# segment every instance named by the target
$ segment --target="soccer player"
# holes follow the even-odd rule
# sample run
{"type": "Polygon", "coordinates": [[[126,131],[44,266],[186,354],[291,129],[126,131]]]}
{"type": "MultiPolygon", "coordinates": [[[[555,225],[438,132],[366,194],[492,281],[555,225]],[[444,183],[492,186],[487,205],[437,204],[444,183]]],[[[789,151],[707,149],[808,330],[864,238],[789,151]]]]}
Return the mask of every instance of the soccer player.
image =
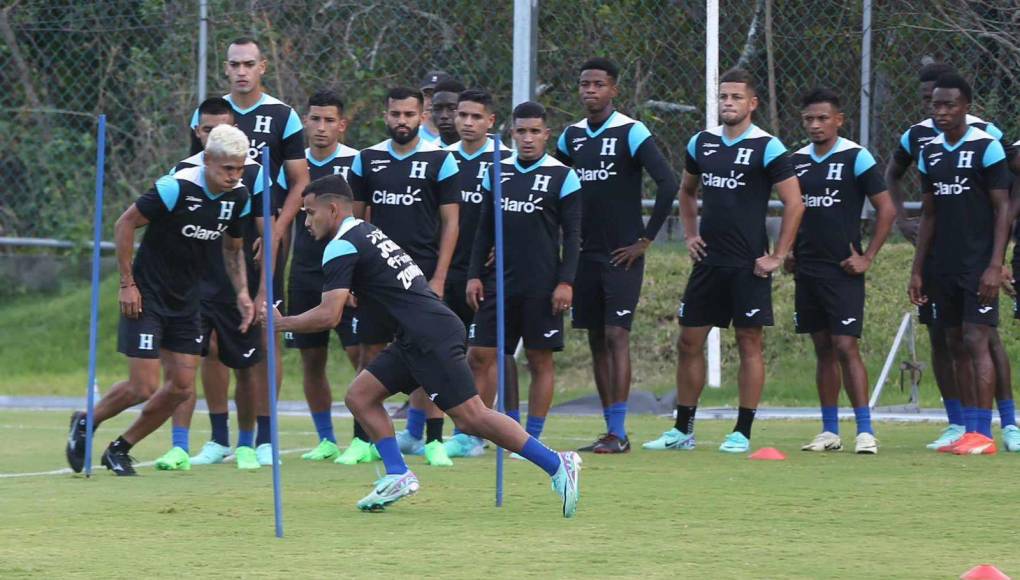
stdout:
{"type": "MultiPolygon", "coordinates": [[[[919,75],[922,107],[928,118],[912,126],[905,131],[886,169],[886,179],[890,193],[898,211],[898,226],[905,237],[916,243],[917,222],[908,219],[903,208],[903,181],[909,168],[916,165],[921,149],[941,132],[931,117],[931,97],[935,82],[941,74],[955,72],[952,67],[944,63],[932,63],[921,68],[919,75]]],[[[918,306],[919,321],[927,326],[931,347],[933,374],[941,395],[949,424],[935,440],[926,446],[932,450],[957,442],[966,431],[963,407],[973,406],[973,402],[962,399],[954,370],[953,356],[949,349],[945,329],[933,318],[934,301],[929,301],[918,306]]],[[[1008,449],[1020,450],[1020,430],[1015,427],[1015,408],[1011,385],[1009,360],[999,336],[996,332],[992,337],[992,355],[996,370],[996,395],[1002,424],[1011,427],[1003,431],[1004,446],[1008,449]]],[[[967,123],[1003,140],[1002,131],[992,123],[968,114],[967,123]]],[[[934,254],[930,252],[922,272],[925,288],[934,287],[935,282],[934,254]]],[[[1013,148],[1003,141],[1004,149],[1008,152],[1013,148]]]]}
{"type": "Polygon", "coordinates": [[[440,138],[434,143],[438,146],[445,148],[458,142],[459,136],[456,124],[459,95],[465,90],[464,85],[455,79],[446,79],[436,84],[431,101],[431,113],[430,118],[438,130],[440,138]]]}
{"type": "Polygon", "coordinates": [[[606,423],[606,432],[593,443],[578,450],[600,453],[625,453],[631,448],[625,425],[631,380],[630,331],[640,295],[644,268],[644,255],[671,211],[677,190],[676,177],[645,125],[614,109],[614,99],[618,94],[619,69],[616,64],[604,58],[591,58],[580,66],[579,95],[586,112],[586,118],[566,128],[560,135],[556,150],[557,158],[575,169],[582,183],[582,246],[572,318],[574,327],[587,329],[595,380],[606,423]],[[642,221],[642,170],[647,171],[657,186],[656,202],[647,226],[642,221]]]}
{"type": "MultiPolygon", "coordinates": [[[[221,242],[217,240],[208,246],[209,271],[201,281],[201,328],[203,339],[201,373],[203,390],[209,414],[212,436],[197,455],[189,458],[189,430],[196,402],[194,394],[174,410],[172,425],[172,449],[155,462],[156,469],[165,470],[187,470],[193,465],[220,464],[229,453],[228,397],[230,369],[234,369],[236,380],[235,401],[238,410],[239,442],[235,455],[238,469],[256,469],[260,467],[253,447],[255,420],[255,390],[260,383],[251,369],[263,356],[257,331],[251,327],[243,333],[239,331],[241,314],[236,305],[235,294],[223,260],[221,242]]],[[[199,106],[199,123],[194,133],[204,149],[212,129],[220,125],[234,125],[233,111],[229,103],[221,97],[210,97],[199,106]]],[[[255,207],[251,213],[255,216],[261,217],[258,195],[263,191],[262,166],[246,156],[242,183],[252,194],[255,207]]],[[[251,254],[251,245],[258,233],[249,220],[244,228],[245,252],[250,296],[259,296],[260,275],[251,254]]],[[[169,173],[204,165],[204,151],[179,162],[169,173]]]]}
{"type": "MultiPolygon", "coordinates": [[[[289,106],[264,92],[262,78],[266,72],[268,64],[257,41],[245,36],[231,42],[228,47],[224,67],[230,86],[230,94],[223,96],[232,106],[237,127],[246,134],[250,142],[248,157],[260,160],[262,147],[270,148],[270,167],[264,169],[277,176],[272,203],[274,215],[273,240],[276,245],[273,289],[276,302],[283,303],[286,264],[290,243],[291,224],[301,206],[301,191],[308,183],[308,167],[304,150],[303,127],[299,115],[289,106]]],[[[258,460],[263,465],[271,465],[270,425],[267,389],[260,386],[256,388],[257,430],[255,444],[258,460]]],[[[282,379],[282,349],[277,349],[277,390],[282,379]]],[[[254,372],[261,382],[266,375],[266,361],[262,360],[256,366],[254,372]]],[[[198,121],[197,111],[191,123],[194,129],[198,121]]]]}
{"type": "MultiPolygon", "coordinates": [[[[311,179],[337,174],[346,179],[357,150],[341,143],[349,122],[344,116],[344,103],[338,94],[331,90],[321,90],[309,97],[305,120],[305,135],[309,145],[306,153],[311,179]]],[[[338,458],[340,454],[334,431],[331,413],[332,395],[326,372],[330,335],[329,331],[308,334],[290,333],[285,335],[287,347],[300,349],[302,364],[304,393],[319,440],[316,447],[301,457],[306,460],[326,461],[338,458]]],[[[323,277],[321,264],[326,242],[314,239],[307,228],[306,216],[303,211],[296,221],[288,288],[288,312],[297,315],[319,305],[323,277]]],[[[334,329],[352,366],[357,370],[360,364],[360,350],[357,334],[357,317],[355,307],[344,308],[344,315],[339,326],[334,329]]]]}
{"type": "Polygon", "coordinates": [[[1009,202],[1010,176],[1003,147],[996,137],[968,124],[967,116],[972,98],[971,86],[957,73],[942,73],[935,82],[932,97],[933,120],[940,133],[921,150],[918,162],[924,193],[922,215],[909,289],[910,300],[917,306],[933,300],[933,316],[944,328],[953,359],[957,383],[966,400],[974,401],[974,407],[964,408],[966,432],[957,442],[938,449],[957,454],[995,454],[997,450],[991,431],[992,405],[995,393],[996,374],[991,349],[992,335],[998,332],[998,293],[1002,280],[1004,256],[1010,229],[1009,202]],[[923,265],[933,243],[935,248],[935,289],[923,285],[923,265]]]}
{"type": "Polygon", "coordinates": [[[453,79],[448,73],[438,70],[427,72],[420,84],[420,89],[423,99],[423,110],[422,121],[420,125],[419,138],[428,143],[439,145],[441,136],[439,130],[432,117],[432,101],[436,87],[439,83],[453,79]]]}
{"type": "MultiPolygon", "coordinates": [[[[399,87],[388,90],[385,100],[385,121],[391,138],[358,153],[348,177],[355,196],[354,214],[362,217],[370,207],[372,222],[404,249],[425,273],[432,291],[442,298],[459,230],[459,198],[456,161],[451,154],[423,140],[419,135],[423,103],[421,92],[399,87]]],[[[424,392],[412,396],[412,406],[408,413],[408,428],[398,436],[404,454],[424,454],[431,465],[446,466],[452,465],[443,445],[442,433],[443,425],[442,413],[428,399],[424,392]]],[[[364,364],[368,364],[392,339],[399,322],[373,297],[355,293],[359,300],[359,333],[364,364]]],[[[367,440],[357,437],[362,442],[365,454],[370,452],[367,440]]]]}
{"type": "MultiPolygon", "coordinates": [[[[576,173],[545,153],[550,132],[546,123],[546,110],[540,104],[528,101],[515,106],[512,115],[512,132],[517,152],[512,158],[502,160],[502,198],[505,281],[506,294],[503,301],[506,312],[505,353],[497,353],[495,280],[482,281],[483,266],[494,247],[493,169],[489,167],[483,182],[483,201],[468,274],[467,300],[476,313],[469,337],[469,355],[477,378],[490,377],[498,356],[512,355],[518,341],[523,338],[531,378],[526,432],[536,439],[540,438],[553,397],[555,376],[553,353],[563,349],[563,313],[570,308],[573,298],[573,283],[580,255],[581,201],[575,193],[582,187],[576,173]]],[[[486,403],[495,396],[495,385],[489,383],[486,403]]]]}
{"type": "Polygon", "coordinates": [[[354,218],[350,188],[339,176],[321,178],[309,186],[304,203],[315,239],[330,240],[323,256],[324,282],[321,305],[299,316],[282,317],[274,310],[280,332],[317,332],[332,329],[339,321],[349,293],[372,298],[397,322],[397,338],[355,378],[346,395],[345,404],[370,434],[385,464],[386,474],[375,483],[373,490],[356,505],[363,511],[378,511],[419,489],[419,481],[403,461],[390,419],[383,406],[384,400],[398,392],[409,393],[421,386],[428,391],[428,397],[449,414],[464,432],[483,437],[530,460],[552,477],[552,488],[561,496],[563,516],[574,516],[579,495],[580,456],[573,452],[556,453],[525,432],[515,421],[484,406],[475,390],[472,375],[465,358],[465,336],[463,324],[430,287],[421,267],[379,228],[354,218]]]}
{"type": "Polygon", "coordinates": [[[871,425],[867,373],[858,346],[863,324],[865,297],[865,275],[891,231],[896,211],[874,157],[861,146],[838,135],[844,119],[839,96],[829,89],[815,89],[802,98],[801,118],[811,143],[790,156],[806,207],[792,256],[787,261],[787,270],[796,273],[795,304],[795,326],[798,333],[810,334],[817,358],[816,382],[821,404],[823,431],[802,449],[806,451],[838,451],[843,448],[839,435],[838,404],[841,382],[852,405],[857,423],[855,453],[876,454],[879,448],[871,425]],[[865,199],[869,199],[877,211],[873,237],[866,250],[862,249],[860,219],[865,199]]]}
{"type": "Polygon", "coordinates": [[[742,453],[749,450],[752,425],[764,384],[763,327],[772,325],[771,277],[791,251],[804,210],[800,190],[784,144],[752,123],[752,114],[759,104],[751,75],[742,69],[732,69],[721,76],[718,99],[722,126],[697,133],[688,143],[685,168],[680,191],[680,205],[686,245],[695,264],[678,310],[681,333],[678,341],[677,412],[675,427],[642,446],[647,449],[694,449],[694,420],[698,401],[705,382],[705,362],[702,350],[711,327],[727,327],[733,322],[740,359],[738,416],[735,428],[718,449],[723,452],[742,453]],[[771,189],[775,188],[784,206],[781,229],[775,248],[769,253],[765,224],[771,189]],[[700,225],[697,218],[697,197],[700,181],[703,203],[700,225]]]}
{"type": "MultiPolygon", "coordinates": [[[[159,179],[151,190],[139,198],[119,217],[115,229],[120,285],[121,317],[117,349],[128,357],[129,379],[115,385],[95,407],[95,426],[135,405],[146,402],[140,416],[103,453],[101,463],[118,476],[136,475],[129,449],[168,420],[176,407],[191,396],[203,341],[200,318],[200,282],[208,267],[208,247],[222,240],[223,259],[234,290],[240,317],[239,331],[246,332],[255,314],[248,290],[242,245],[242,226],[251,209],[247,190],[241,182],[249,142],[242,132],[230,126],[218,126],[210,132],[202,166],[189,168],[159,179]],[[134,260],[134,230],[148,225],[134,260]]],[[[76,412],[73,416],[65,453],[72,469],[79,473],[84,466],[86,413],[76,412]]]]}

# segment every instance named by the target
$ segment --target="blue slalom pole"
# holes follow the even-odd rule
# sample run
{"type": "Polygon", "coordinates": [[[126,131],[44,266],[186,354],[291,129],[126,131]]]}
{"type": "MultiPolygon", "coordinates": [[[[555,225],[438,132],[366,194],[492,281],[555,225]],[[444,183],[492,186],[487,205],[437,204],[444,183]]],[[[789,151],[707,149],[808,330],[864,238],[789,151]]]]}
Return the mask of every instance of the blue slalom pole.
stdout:
{"type": "Polygon", "coordinates": [[[92,443],[93,437],[96,373],[96,351],[100,282],[100,251],[102,231],[104,184],[106,115],[102,114],[98,116],[96,170],[92,259],[92,267],[88,371],[86,414],[86,442],[84,471],[87,478],[91,476],[92,464],[92,443]]]}
{"type": "MultiPolygon", "coordinates": [[[[505,413],[505,383],[506,377],[505,358],[505,308],[503,230],[500,141],[498,133],[493,136],[493,182],[492,186],[494,209],[494,237],[496,281],[497,369],[498,382],[497,399],[497,409],[499,413],[505,413]]],[[[503,501],[504,459],[504,451],[497,447],[496,460],[496,506],[501,508],[503,501]]]]}
{"type": "MultiPolygon", "coordinates": [[[[276,350],[275,319],[270,311],[267,316],[266,327],[267,387],[269,392],[272,459],[272,470],[274,501],[275,533],[278,538],[283,538],[282,497],[277,414],[276,350]]],[[[263,227],[262,240],[264,275],[268,308],[274,308],[275,301],[273,279],[274,260],[272,230],[273,222],[272,217],[270,181],[270,162],[269,147],[265,145],[262,149],[263,184],[261,197],[262,201],[263,227]]]]}

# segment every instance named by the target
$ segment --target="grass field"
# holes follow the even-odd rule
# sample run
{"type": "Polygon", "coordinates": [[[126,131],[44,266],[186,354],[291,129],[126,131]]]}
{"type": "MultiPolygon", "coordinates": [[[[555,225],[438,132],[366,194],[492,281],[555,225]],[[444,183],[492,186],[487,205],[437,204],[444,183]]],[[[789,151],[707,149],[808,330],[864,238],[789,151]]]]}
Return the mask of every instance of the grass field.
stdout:
{"type": "MultiPolygon", "coordinates": [[[[302,462],[293,452],[285,456],[283,470],[286,537],[273,538],[271,472],[239,473],[230,465],[196,468],[186,473],[160,473],[147,466],[139,478],[116,478],[101,470],[90,480],[65,474],[9,477],[15,473],[46,472],[65,467],[62,450],[67,413],[2,411],[0,417],[6,448],[0,475],[0,577],[223,577],[232,578],[393,577],[476,578],[482,577],[779,578],[955,578],[978,562],[993,562],[1007,573],[1020,573],[1020,555],[1014,552],[1016,511],[1011,491],[1020,456],[962,458],[935,454],[922,447],[937,431],[934,425],[877,424],[882,454],[872,457],[844,453],[817,455],[794,451],[818,430],[814,422],[758,422],[754,438],[756,446],[776,446],[791,455],[786,462],[756,462],[714,451],[731,424],[707,420],[699,424],[699,448],[692,452],[634,452],[626,456],[585,457],[578,517],[565,521],[545,475],[530,465],[507,461],[505,507],[493,508],[494,456],[459,461],[453,469],[429,468],[416,457],[408,461],[422,481],[422,492],[381,514],[361,514],[353,506],[374,480],[376,465],[350,467],[302,462]]],[[[553,447],[573,447],[601,428],[600,419],[552,418],[545,437],[553,447]]],[[[308,418],[282,418],[281,448],[291,450],[309,447],[314,438],[308,418]]],[[[669,423],[646,415],[630,421],[635,442],[655,436],[669,423]]],[[[140,461],[149,461],[165,450],[168,434],[160,431],[133,451],[140,461]]],[[[133,417],[129,414],[103,426],[98,435],[97,450],[133,417]]],[[[192,446],[200,445],[206,433],[194,433],[192,446]]],[[[844,434],[853,434],[853,424],[843,423],[844,434]]],[[[350,432],[345,420],[337,432],[350,432]]]]}

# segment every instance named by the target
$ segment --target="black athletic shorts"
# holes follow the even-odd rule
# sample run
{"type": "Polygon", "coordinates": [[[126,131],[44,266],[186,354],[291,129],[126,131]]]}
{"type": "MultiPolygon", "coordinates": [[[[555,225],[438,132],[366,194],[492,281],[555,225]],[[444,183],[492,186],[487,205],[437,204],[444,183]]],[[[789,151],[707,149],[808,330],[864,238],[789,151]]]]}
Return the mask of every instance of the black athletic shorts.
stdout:
{"type": "Polygon", "coordinates": [[[814,276],[798,275],[795,284],[795,309],[794,320],[797,333],[813,333],[827,330],[833,335],[853,336],[860,338],[862,331],[865,300],[865,276],[818,277],[814,276]]]}
{"type": "Polygon", "coordinates": [[[467,303],[466,294],[466,281],[462,280],[447,280],[444,290],[444,301],[463,323],[466,329],[470,326],[474,318],[475,313],[467,303]]]}
{"type": "Polygon", "coordinates": [[[922,294],[929,297],[928,302],[917,307],[919,322],[925,325],[931,325],[935,323],[935,319],[933,311],[934,305],[934,298],[937,291],[937,283],[935,273],[934,261],[930,253],[923,264],[922,271],[922,294]]]}
{"type": "Polygon", "coordinates": [[[241,322],[241,317],[236,305],[210,301],[202,301],[200,309],[201,314],[202,356],[208,356],[211,335],[215,330],[217,343],[218,358],[226,366],[233,369],[248,368],[261,361],[263,357],[260,332],[261,327],[253,325],[243,334],[238,329],[241,322]]]}
{"type": "Polygon", "coordinates": [[[698,262],[694,267],[683,296],[678,312],[679,323],[683,326],[693,327],[714,326],[726,329],[732,321],[733,327],[755,327],[770,326],[774,325],[771,295],[771,277],[763,278],[755,275],[752,267],[733,267],[713,266],[698,262]]]}
{"type": "Polygon", "coordinates": [[[572,313],[572,327],[580,329],[595,329],[607,326],[613,326],[630,330],[640,295],[642,285],[645,262],[643,257],[634,262],[629,269],[612,265],[608,260],[604,261],[581,258],[574,284],[574,295],[572,313]]]}
{"type": "Polygon", "coordinates": [[[118,352],[132,358],[159,359],[160,348],[183,354],[201,355],[203,344],[203,333],[201,327],[199,308],[195,308],[193,312],[163,314],[153,304],[153,300],[146,300],[143,292],[142,303],[142,312],[138,318],[132,320],[121,314],[118,331],[118,352]]]}
{"type": "MultiPolygon", "coordinates": [[[[937,276],[933,308],[934,321],[948,328],[960,327],[963,322],[998,327],[999,315],[998,297],[992,304],[986,305],[979,304],[978,293],[982,272],[977,271],[963,274],[941,274],[937,276]]],[[[933,300],[930,294],[929,301],[933,300]]]]}
{"type": "MultiPolygon", "coordinates": [[[[552,294],[539,297],[508,297],[505,307],[505,353],[513,355],[518,341],[523,338],[525,349],[562,351],[564,346],[563,328],[563,313],[555,315],[552,312],[552,294]]],[[[497,301],[494,295],[487,295],[469,328],[468,338],[470,346],[497,348],[496,309],[497,301]]]]}
{"type": "MultiPolygon", "coordinates": [[[[322,292],[313,290],[308,290],[294,287],[292,278],[292,284],[288,291],[288,315],[293,316],[301,314],[318,306],[321,302],[322,292]]],[[[357,309],[345,305],[340,323],[334,330],[345,349],[359,345],[357,329],[359,323],[357,309]]],[[[303,334],[288,332],[284,334],[285,345],[289,348],[306,349],[328,347],[330,331],[303,334]]]]}
{"type": "Polygon", "coordinates": [[[379,380],[392,394],[401,393],[409,394],[421,386],[440,409],[445,411],[461,404],[477,394],[472,373],[467,362],[463,328],[443,339],[432,342],[425,347],[398,340],[388,345],[368,366],[366,370],[379,380]]]}

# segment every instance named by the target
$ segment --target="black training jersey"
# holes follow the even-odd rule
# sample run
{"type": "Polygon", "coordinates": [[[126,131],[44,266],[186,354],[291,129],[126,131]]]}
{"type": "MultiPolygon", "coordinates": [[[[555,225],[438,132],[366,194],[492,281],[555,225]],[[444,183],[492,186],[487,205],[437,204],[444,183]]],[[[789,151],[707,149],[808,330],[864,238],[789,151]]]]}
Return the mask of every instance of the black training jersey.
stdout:
{"type": "Polygon", "coordinates": [[[390,139],[364,150],[354,157],[348,179],[354,194],[354,199],[371,207],[371,220],[415,260],[433,262],[437,261],[441,222],[440,205],[459,203],[457,162],[450,153],[420,139],[414,150],[402,156],[395,154],[390,139]]]}
{"type": "Polygon", "coordinates": [[[980,272],[987,267],[992,254],[994,242],[994,212],[989,193],[993,189],[1009,189],[1011,179],[1002,145],[995,137],[971,125],[957,144],[948,145],[944,134],[939,134],[922,149],[918,162],[925,193],[933,195],[935,218],[935,235],[936,271],[941,274],[980,272]]]}
{"type": "Polygon", "coordinates": [[[677,188],[676,178],[645,125],[615,110],[598,128],[593,129],[586,118],[566,128],[557,141],[556,158],[574,168],[582,184],[582,255],[587,258],[608,260],[613,250],[635,243],[641,236],[653,241],[672,207],[677,188]],[[659,194],[668,196],[664,212],[654,212],[647,229],[642,219],[642,169],[647,169],[659,186],[659,194]]]}
{"type": "MultiPolygon", "coordinates": [[[[290,287],[318,291],[322,286],[322,256],[328,240],[317,241],[306,228],[306,214],[302,210],[296,219],[292,256],[290,268],[290,287]]],[[[306,150],[306,157],[308,162],[311,181],[327,176],[338,175],[347,180],[351,164],[359,151],[339,143],[333,153],[323,160],[317,160],[311,155],[310,150],[306,150]]]]}
{"type": "Polygon", "coordinates": [[[162,312],[176,312],[197,307],[200,296],[200,282],[209,265],[208,248],[214,245],[219,247],[221,236],[242,237],[242,224],[250,213],[250,200],[247,188],[240,182],[233,190],[216,195],[211,194],[205,186],[204,166],[183,169],[160,178],[152,189],[137,199],[135,204],[141,214],[149,221],[133,264],[133,275],[140,289],[146,291],[146,298],[157,302],[142,307],[153,307],[162,312]]]}
{"type": "Polygon", "coordinates": [[[705,242],[707,255],[703,261],[706,265],[739,267],[752,266],[755,260],[768,252],[768,241],[765,225],[769,201],[773,185],[794,176],[787,149],[779,140],[752,124],[745,133],[732,141],[724,136],[722,126],[699,132],[690,139],[687,146],[685,168],[688,173],[700,176],[703,203],[699,233],[705,242]]]}
{"type": "MultiPolygon", "coordinates": [[[[454,157],[458,165],[458,174],[457,178],[460,195],[459,226],[459,236],[447,277],[448,281],[466,281],[470,259],[483,200],[482,183],[488,168],[492,165],[494,141],[490,139],[485,147],[470,155],[465,152],[461,141],[446,148],[454,157]]],[[[512,151],[501,143],[501,159],[509,157],[512,151]]]]}
{"type": "MultiPolygon", "coordinates": [[[[546,155],[524,167],[516,156],[503,160],[501,166],[504,263],[504,278],[508,296],[547,296],[561,281],[573,285],[580,253],[580,223],[581,219],[580,182],[575,172],[552,157],[546,155]]],[[[493,170],[490,166],[483,181],[484,198],[469,270],[469,278],[478,278],[494,244],[493,170]]]]}
{"type": "MultiPolygon", "coordinates": [[[[911,126],[901,135],[899,144],[894,153],[896,160],[904,165],[916,163],[919,157],[920,152],[924,146],[942,133],[935,125],[932,119],[928,118],[921,122],[911,126]]],[[[967,124],[977,128],[989,134],[995,139],[1000,140],[1005,150],[1011,150],[1009,142],[1004,140],[1003,132],[994,124],[972,115],[967,115],[966,120],[967,124]]]]}
{"type": "MultiPolygon", "coordinates": [[[[303,126],[299,115],[290,106],[267,94],[263,94],[256,104],[246,109],[237,108],[229,94],[222,97],[230,103],[234,112],[235,126],[243,131],[250,141],[248,157],[261,163],[261,149],[267,145],[270,149],[270,160],[269,175],[278,175],[282,170],[284,161],[304,158],[304,143],[303,126]]],[[[281,207],[286,196],[286,187],[277,179],[272,200],[274,212],[281,207]]],[[[199,119],[198,111],[196,108],[191,121],[192,130],[197,127],[199,119]]]]}
{"type": "Polygon", "coordinates": [[[384,232],[371,224],[349,217],[343,221],[337,234],[327,245],[322,258],[322,267],[324,274],[323,292],[339,289],[348,289],[358,296],[360,303],[374,301],[389,313],[398,323],[397,339],[402,342],[417,345],[422,351],[428,351],[434,343],[464,330],[463,323],[438,297],[431,289],[420,268],[400,246],[388,238],[384,232]]]}
{"type": "Polygon", "coordinates": [[[840,137],[829,152],[820,157],[816,155],[814,145],[808,145],[791,155],[791,162],[797,175],[806,209],[798,233],[795,248],[798,273],[814,276],[833,277],[847,276],[839,264],[851,255],[850,245],[859,253],[863,252],[861,245],[860,219],[865,199],[887,190],[882,174],[870,152],[854,142],[840,137]]]}

